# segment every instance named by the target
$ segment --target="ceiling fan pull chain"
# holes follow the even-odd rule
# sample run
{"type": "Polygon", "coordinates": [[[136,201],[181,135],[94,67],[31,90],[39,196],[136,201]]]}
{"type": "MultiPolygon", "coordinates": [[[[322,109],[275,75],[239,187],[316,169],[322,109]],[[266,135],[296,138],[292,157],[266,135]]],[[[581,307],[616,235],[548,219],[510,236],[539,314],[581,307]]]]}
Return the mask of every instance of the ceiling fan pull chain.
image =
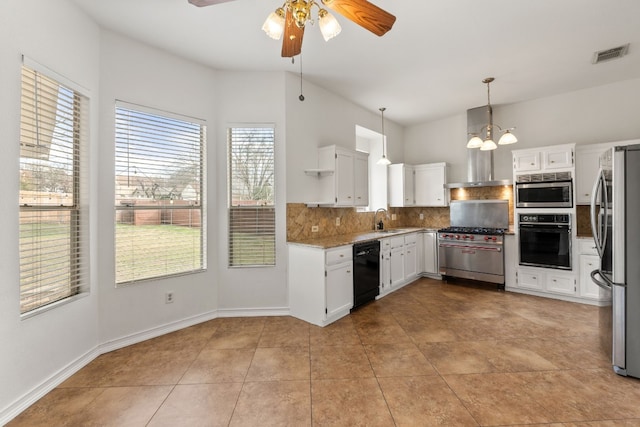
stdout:
{"type": "Polygon", "coordinates": [[[301,52],[299,56],[300,58],[299,62],[300,64],[300,92],[299,99],[301,102],[305,100],[305,98],[303,94],[303,81],[302,62],[302,56],[301,52]]]}

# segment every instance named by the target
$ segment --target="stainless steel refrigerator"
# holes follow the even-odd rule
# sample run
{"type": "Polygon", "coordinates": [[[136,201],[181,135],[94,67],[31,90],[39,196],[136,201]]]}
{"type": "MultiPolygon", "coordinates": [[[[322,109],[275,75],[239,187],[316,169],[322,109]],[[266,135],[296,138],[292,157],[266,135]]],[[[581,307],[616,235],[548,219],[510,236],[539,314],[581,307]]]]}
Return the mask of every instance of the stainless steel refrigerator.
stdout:
{"type": "Polygon", "coordinates": [[[611,292],[611,305],[602,310],[600,321],[602,337],[612,353],[613,370],[618,374],[640,378],[640,145],[628,145],[611,148],[600,157],[600,170],[594,186],[591,204],[591,225],[597,250],[600,257],[600,268],[590,274],[595,283],[611,292]]]}

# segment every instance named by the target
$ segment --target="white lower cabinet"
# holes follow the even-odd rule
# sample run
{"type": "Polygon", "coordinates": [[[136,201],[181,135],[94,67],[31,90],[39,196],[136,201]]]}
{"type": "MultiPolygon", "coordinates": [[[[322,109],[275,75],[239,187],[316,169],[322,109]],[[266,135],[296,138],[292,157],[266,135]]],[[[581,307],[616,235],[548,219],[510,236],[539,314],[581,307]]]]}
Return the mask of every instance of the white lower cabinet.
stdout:
{"type": "Polygon", "coordinates": [[[423,243],[423,256],[422,272],[427,275],[435,275],[439,274],[437,240],[437,233],[434,231],[425,231],[422,233],[423,243]]]}
{"type": "Polygon", "coordinates": [[[329,249],[324,249],[304,245],[288,244],[289,256],[288,275],[290,315],[319,326],[325,326],[348,314],[353,306],[353,265],[352,244],[329,249]]]}
{"type": "Polygon", "coordinates": [[[401,245],[391,249],[390,274],[390,278],[391,288],[395,288],[403,284],[405,277],[404,248],[404,244],[401,245]]]}
{"type": "Polygon", "coordinates": [[[576,295],[576,282],[575,273],[557,270],[529,267],[518,267],[517,272],[516,287],[523,289],[570,296],[576,295]]]}
{"type": "Polygon", "coordinates": [[[418,260],[417,237],[417,233],[413,233],[404,236],[404,281],[406,282],[413,281],[418,275],[418,260]]]}
{"type": "Polygon", "coordinates": [[[517,278],[516,271],[516,267],[518,263],[518,251],[515,234],[504,234],[504,260],[505,264],[504,268],[505,280],[505,288],[507,288],[515,286],[517,278]]]}
{"type": "Polygon", "coordinates": [[[600,262],[593,239],[582,239],[578,239],[579,265],[579,292],[581,297],[592,300],[596,302],[603,302],[612,300],[610,291],[604,289],[595,284],[591,278],[591,272],[599,268],[600,262]]]}
{"type": "Polygon", "coordinates": [[[420,260],[422,249],[419,247],[421,240],[418,232],[385,238],[380,240],[380,275],[381,279],[380,292],[381,297],[417,279],[421,269],[421,260],[420,260]]]}

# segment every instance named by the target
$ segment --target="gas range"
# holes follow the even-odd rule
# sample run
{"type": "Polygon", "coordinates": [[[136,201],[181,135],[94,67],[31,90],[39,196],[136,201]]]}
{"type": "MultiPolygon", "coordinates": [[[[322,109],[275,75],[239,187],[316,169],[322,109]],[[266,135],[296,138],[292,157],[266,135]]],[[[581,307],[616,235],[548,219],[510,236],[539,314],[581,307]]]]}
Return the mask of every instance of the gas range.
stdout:
{"type": "Polygon", "coordinates": [[[501,243],[503,240],[503,236],[505,232],[504,228],[469,227],[468,227],[449,227],[438,230],[438,237],[440,240],[455,241],[459,241],[495,243],[501,243]]]}

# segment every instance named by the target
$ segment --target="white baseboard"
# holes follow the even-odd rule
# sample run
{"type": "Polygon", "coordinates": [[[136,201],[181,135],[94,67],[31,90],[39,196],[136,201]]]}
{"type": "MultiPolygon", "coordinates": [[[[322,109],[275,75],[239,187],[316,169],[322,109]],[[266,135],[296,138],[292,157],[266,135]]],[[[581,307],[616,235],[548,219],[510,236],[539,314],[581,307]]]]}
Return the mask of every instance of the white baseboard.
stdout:
{"type": "Polygon", "coordinates": [[[133,334],[103,343],[99,345],[100,354],[102,354],[157,337],[173,332],[201,323],[218,318],[218,311],[213,311],[166,324],[133,334]]]}
{"type": "Polygon", "coordinates": [[[7,407],[0,410],[0,426],[5,425],[41,398],[66,380],[100,355],[111,351],[131,345],[194,325],[220,317],[244,317],[267,316],[284,316],[289,315],[289,308],[284,308],[246,309],[226,309],[209,312],[170,323],[103,343],[90,350],[67,365],[19,398],[7,407]]]}
{"type": "Polygon", "coordinates": [[[52,375],[40,384],[22,396],[0,412],[0,425],[4,425],[10,421],[63,382],[100,355],[98,347],[96,347],[67,365],[52,375]]]}
{"type": "Polygon", "coordinates": [[[241,317],[282,316],[290,316],[290,311],[288,307],[273,307],[271,308],[256,308],[234,309],[218,309],[218,317],[222,318],[231,317],[241,317]]]}

